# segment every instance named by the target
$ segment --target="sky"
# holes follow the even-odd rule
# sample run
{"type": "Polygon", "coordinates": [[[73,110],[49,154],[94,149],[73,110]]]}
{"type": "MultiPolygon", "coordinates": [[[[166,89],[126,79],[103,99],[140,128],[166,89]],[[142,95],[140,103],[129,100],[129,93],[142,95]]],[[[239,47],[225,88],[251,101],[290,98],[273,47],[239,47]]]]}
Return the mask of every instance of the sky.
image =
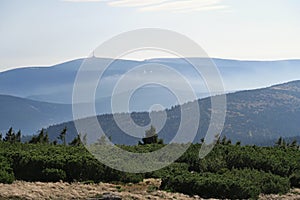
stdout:
{"type": "MultiPolygon", "coordinates": [[[[120,33],[141,28],[160,28],[175,31],[184,35],[198,43],[207,53],[211,57],[247,60],[269,60],[296,59],[300,58],[300,0],[294,0],[169,0],[114,0],[25,0],[0,0],[0,71],[25,66],[47,66],[73,59],[86,57],[103,42],[120,33]]],[[[163,57],[158,54],[153,54],[153,57],[163,57]]]]}

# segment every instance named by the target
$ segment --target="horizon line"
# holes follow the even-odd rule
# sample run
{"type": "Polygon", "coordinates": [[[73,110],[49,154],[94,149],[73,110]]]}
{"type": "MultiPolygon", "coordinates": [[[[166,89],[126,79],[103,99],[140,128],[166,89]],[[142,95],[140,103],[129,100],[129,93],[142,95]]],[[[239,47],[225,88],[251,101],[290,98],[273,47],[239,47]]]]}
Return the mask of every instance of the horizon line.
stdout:
{"type": "MultiPolygon", "coordinates": [[[[51,64],[45,64],[37,65],[39,64],[33,65],[25,65],[10,67],[7,68],[2,70],[0,68],[0,73],[9,71],[11,70],[29,68],[42,68],[53,67],[57,65],[74,61],[79,60],[83,60],[89,58],[108,59],[115,59],[113,58],[103,57],[99,57],[91,55],[87,57],[85,57],[69,58],[69,59],[58,61],[51,64]]],[[[290,58],[270,59],[250,59],[232,58],[212,57],[207,57],[208,59],[229,60],[233,61],[250,62],[272,62],[289,61],[293,61],[300,60],[300,56],[299,58],[290,58]]],[[[162,59],[183,59],[180,57],[154,57],[145,59],[123,58],[117,58],[114,60],[119,60],[132,61],[141,62],[149,60],[162,59]]],[[[182,57],[185,58],[206,58],[204,57],[196,57],[190,56],[192,57],[182,57]]]]}

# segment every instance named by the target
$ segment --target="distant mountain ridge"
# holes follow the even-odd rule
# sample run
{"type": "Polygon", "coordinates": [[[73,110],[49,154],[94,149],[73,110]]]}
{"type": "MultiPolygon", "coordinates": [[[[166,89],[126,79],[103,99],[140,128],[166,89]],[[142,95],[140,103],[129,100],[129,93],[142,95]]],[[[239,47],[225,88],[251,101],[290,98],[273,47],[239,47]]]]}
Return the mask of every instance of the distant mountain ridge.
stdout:
{"type": "MultiPolygon", "coordinates": [[[[2,133],[11,126],[17,129],[22,129],[25,134],[31,134],[43,127],[72,120],[72,114],[71,109],[73,85],[78,70],[84,59],[78,59],[48,67],[35,67],[14,69],[0,73],[0,116],[1,114],[0,130],[2,133]]],[[[246,61],[219,59],[213,59],[223,78],[225,88],[228,92],[268,86],[283,82],[300,79],[300,60],[262,61],[246,61]]],[[[111,70],[104,75],[109,80],[114,80],[129,69],[137,65],[154,63],[167,65],[182,72],[193,80],[194,76],[193,72],[183,59],[169,58],[160,58],[142,61],[122,60],[116,60],[113,64],[111,70]]],[[[133,96],[134,100],[130,102],[131,110],[139,113],[142,111],[148,111],[150,106],[157,103],[161,104],[166,108],[179,104],[176,100],[164,90],[160,89],[147,88],[140,88],[133,96]]],[[[111,97],[109,92],[113,85],[108,81],[96,97],[96,108],[97,114],[101,114],[110,113],[111,97]]],[[[281,93],[288,98],[295,100],[294,93],[298,92],[298,84],[292,87],[291,83],[283,85],[289,88],[284,88],[266,91],[276,94],[281,93]],[[285,93],[288,91],[293,91],[292,97],[285,93]]],[[[235,102],[234,98],[242,100],[250,104],[250,99],[243,99],[245,95],[250,95],[246,92],[254,93],[261,90],[256,90],[239,93],[229,94],[228,98],[233,100],[228,102],[235,102]]],[[[239,105],[239,107],[244,108],[241,103],[236,102],[229,111],[230,120],[238,116],[241,111],[236,111],[235,106],[239,105]]],[[[206,91],[201,88],[197,98],[204,98],[210,95],[206,91]]],[[[98,65],[108,60],[101,58],[93,58],[98,65]]],[[[123,100],[124,95],[121,93],[116,95],[117,99],[123,100]]],[[[235,131],[243,130],[241,125],[235,125],[235,131]]],[[[296,133],[296,128],[291,128],[291,136],[296,133]]],[[[201,61],[201,58],[191,58],[196,62],[201,61]]],[[[201,104],[209,104],[208,100],[204,99],[201,104]]],[[[248,126],[255,126],[250,121],[248,121],[248,126]]],[[[258,103],[252,104],[256,110],[258,103]]],[[[261,122],[254,122],[261,126],[262,118],[261,122]]],[[[231,134],[227,128],[226,133],[231,134]]],[[[183,96],[185,91],[180,91],[183,96]]],[[[290,109],[286,109],[290,112],[294,113],[290,109]]],[[[244,112],[252,113],[252,110],[244,112]]],[[[290,121],[294,123],[294,118],[290,121]]],[[[145,119],[148,117],[140,117],[145,119]]]]}
{"type": "MultiPolygon", "coordinates": [[[[71,104],[72,100],[72,94],[73,86],[77,72],[84,59],[78,59],[48,67],[40,67],[20,68],[7,71],[0,73],[0,94],[16,96],[41,101],[57,103],[71,104]]],[[[223,80],[226,92],[267,87],[279,83],[295,80],[300,80],[300,60],[261,61],[247,61],[218,59],[213,58],[213,61],[221,73],[223,80]]],[[[110,69],[105,76],[112,79],[117,78],[127,70],[138,65],[149,64],[163,64],[175,69],[179,69],[183,73],[192,81],[194,76],[194,71],[190,70],[190,66],[183,59],[173,58],[159,58],[157,59],[151,59],[143,61],[123,60],[115,60],[110,69]]],[[[100,99],[104,97],[112,96],[109,90],[103,89],[96,94],[96,99],[100,99]]],[[[209,95],[204,87],[198,91],[204,90],[202,94],[197,94],[199,99],[209,95]]],[[[101,58],[94,58],[96,63],[100,65],[107,59],[101,58]]],[[[111,88],[113,83],[107,82],[104,88],[111,88]]],[[[202,58],[190,58],[196,62],[200,62],[202,58]]],[[[141,93],[142,97],[145,93],[141,93]]],[[[143,108],[143,105],[138,106],[143,108]]],[[[199,82],[204,83],[198,79],[199,82]]]]}
{"type": "Polygon", "coordinates": [[[79,59],[67,62],[49,67],[36,67],[22,68],[14,69],[0,73],[0,94],[3,94],[21,97],[24,98],[32,98],[34,100],[49,102],[62,103],[69,103],[65,101],[60,101],[60,99],[64,99],[69,97],[72,93],[71,87],[70,83],[73,83],[78,69],[84,59],[79,59]]]}
{"type": "Polygon", "coordinates": [[[6,95],[0,95],[0,132],[4,134],[8,129],[9,127],[13,127],[16,130],[20,129],[23,134],[35,134],[37,130],[50,125],[64,122],[72,119],[72,113],[71,106],[66,104],[58,104],[42,102],[27,99],[6,95]]]}
{"type": "MultiPolygon", "coordinates": [[[[240,141],[244,144],[264,144],[277,139],[281,136],[287,138],[295,137],[299,138],[300,134],[300,80],[287,83],[281,84],[266,88],[232,93],[227,95],[227,114],[224,129],[222,133],[232,140],[233,142],[240,141]]],[[[124,134],[116,124],[113,119],[113,115],[107,114],[98,116],[98,120],[107,136],[111,136],[113,142],[120,144],[136,144],[140,139],[124,134]]],[[[210,98],[207,98],[182,105],[182,109],[190,109],[194,103],[199,103],[201,115],[199,130],[194,142],[200,141],[204,136],[208,127],[210,116],[210,98]]],[[[164,127],[159,133],[159,137],[163,138],[167,143],[171,140],[176,132],[179,125],[180,117],[180,110],[178,105],[167,110],[167,114],[168,118],[164,127]]],[[[62,128],[67,127],[69,131],[68,139],[71,139],[77,132],[72,121],[58,125],[50,126],[47,130],[54,139],[62,128]]],[[[131,114],[134,121],[140,125],[147,125],[150,121],[149,114],[145,112],[140,112],[131,114]]],[[[97,131],[96,124],[92,123],[88,117],[80,121],[90,127],[95,127],[94,130],[97,131]]],[[[189,129],[186,133],[189,134],[189,129]]]]}

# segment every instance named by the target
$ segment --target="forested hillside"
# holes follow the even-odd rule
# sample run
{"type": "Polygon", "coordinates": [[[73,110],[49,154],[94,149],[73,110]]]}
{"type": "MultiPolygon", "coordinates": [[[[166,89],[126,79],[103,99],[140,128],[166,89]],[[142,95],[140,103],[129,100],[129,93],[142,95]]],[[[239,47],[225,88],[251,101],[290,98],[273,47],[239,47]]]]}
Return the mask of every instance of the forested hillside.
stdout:
{"type": "MultiPolygon", "coordinates": [[[[299,124],[300,116],[300,81],[296,81],[273,86],[268,88],[238,92],[227,95],[227,112],[225,124],[222,135],[230,138],[235,142],[240,141],[244,144],[269,144],[280,137],[295,137],[300,136],[300,128],[299,124]]],[[[167,114],[167,120],[165,126],[158,134],[166,142],[171,141],[177,131],[180,121],[180,109],[191,109],[196,102],[200,107],[200,125],[198,133],[194,142],[199,142],[204,136],[208,127],[210,116],[210,98],[206,98],[179,106],[175,106],[166,110],[167,114]]],[[[111,114],[98,115],[98,120],[102,127],[106,135],[111,137],[113,142],[119,144],[136,144],[139,139],[131,137],[123,132],[116,124],[111,114]]],[[[54,139],[65,126],[69,132],[68,140],[70,141],[77,133],[73,122],[69,122],[58,125],[51,126],[47,129],[50,138],[54,139]]],[[[150,123],[149,113],[144,112],[130,113],[134,121],[140,125],[145,125],[150,123]]],[[[97,124],[91,123],[90,118],[85,118],[80,121],[97,131],[97,124]]],[[[189,134],[189,130],[186,130],[186,134],[189,134]]]]}

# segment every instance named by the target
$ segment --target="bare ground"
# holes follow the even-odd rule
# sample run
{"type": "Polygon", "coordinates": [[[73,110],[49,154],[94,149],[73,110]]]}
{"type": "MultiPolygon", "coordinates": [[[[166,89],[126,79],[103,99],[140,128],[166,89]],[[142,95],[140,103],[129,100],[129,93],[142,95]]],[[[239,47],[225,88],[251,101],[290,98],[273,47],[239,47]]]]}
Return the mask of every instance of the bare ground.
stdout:
{"type": "MultiPolygon", "coordinates": [[[[137,184],[130,184],[122,185],[103,183],[96,184],[68,183],[63,182],[51,183],[32,182],[16,181],[12,184],[0,184],[0,199],[24,199],[28,200],[37,199],[41,200],[48,199],[97,199],[97,197],[101,197],[104,193],[110,193],[121,197],[125,200],[141,200],[148,199],[152,200],[167,199],[178,199],[183,200],[202,199],[198,196],[193,196],[193,197],[178,193],[171,193],[157,189],[160,184],[160,180],[156,179],[147,179],[142,182],[137,184]]],[[[291,200],[300,200],[300,189],[294,189],[288,194],[280,196],[281,195],[260,195],[262,200],[284,199],[291,200]]]]}

